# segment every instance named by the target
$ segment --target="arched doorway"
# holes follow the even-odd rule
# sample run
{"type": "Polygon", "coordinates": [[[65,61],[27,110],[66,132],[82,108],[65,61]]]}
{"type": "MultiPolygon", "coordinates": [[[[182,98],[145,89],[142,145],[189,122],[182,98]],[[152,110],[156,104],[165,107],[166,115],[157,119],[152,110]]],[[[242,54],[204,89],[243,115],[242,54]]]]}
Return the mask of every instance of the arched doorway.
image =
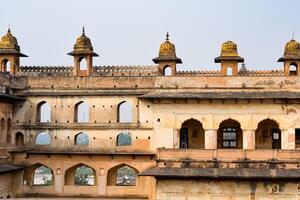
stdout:
{"type": "Polygon", "coordinates": [[[204,130],[202,125],[198,120],[192,119],[188,119],[190,120],[186,120],[182,125],[180,131],[180,148],[204,148],[205,143],[204,134],[204,130]]]}
{"type": "Polygon", "coordinates": [[[263,120],[259,123],[255,133],[255,143],[256,149],[281,149],[281,131],[280,131],[278,123],[275,121],[270,119],[267,119],[263,120]]]}
{"type": "Polygon", "coordinates": [[[15,145],[19,147],[25,146],[24,145],[24,137],[23,133],[19,132],[17,132],[15,136],[15,145]]]}
{"type": "Polygon", "coordinates": [[[227,120],[222,121],[219,126],[218,133],[218,148],[243,148],[243,145],[242,130],[239,122],[235,120],[231,119],[227,119],[227,120]]]}

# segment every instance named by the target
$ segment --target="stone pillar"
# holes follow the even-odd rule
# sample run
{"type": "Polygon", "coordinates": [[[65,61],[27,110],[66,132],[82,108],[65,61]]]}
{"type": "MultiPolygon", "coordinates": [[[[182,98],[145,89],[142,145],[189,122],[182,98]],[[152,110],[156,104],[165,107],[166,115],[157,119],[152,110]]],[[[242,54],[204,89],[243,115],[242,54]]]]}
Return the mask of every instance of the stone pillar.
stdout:
{"type": "Polygon", "coordinates": [[[98,191],[98,195],[104,195],[106,194],[107,180],[107,174],[104,173],[104,169],[102,168],[100,168],[100,171],[98,175],[97,176],[97,181],[98,191]]]}
{"type": "Polygon", "coordinates": [[[281,148],[284,149],[295,149],[295,129],[293,128],[288,128],[290,129],[281,130],[281,148]]]}
{"type": "Polygon", "coordinates": [[[249,129],[247,129],[243,131],[243,149],[255,149],[255,130],[249,129]]]}
{"type": "Polygon", "coordinates": [[[213,129],[206,129],[205,132],[205,149],[217,149],[217,130],[213,129]]]}
{"type": "Polygon", "coordinates": [[[61,168],[57,168],[56,171],[57,172],[53,172],[56,174],[54,180],[55,191],[60,194],[62,194],[64,190],[64,177],[62,173],[62,169],[61,168]]]}
{"type": "Polygon", "coordinates": [[[179,148],[180,146],[180,129],[174,129],[173,136],[173,148],[179,148]]]}

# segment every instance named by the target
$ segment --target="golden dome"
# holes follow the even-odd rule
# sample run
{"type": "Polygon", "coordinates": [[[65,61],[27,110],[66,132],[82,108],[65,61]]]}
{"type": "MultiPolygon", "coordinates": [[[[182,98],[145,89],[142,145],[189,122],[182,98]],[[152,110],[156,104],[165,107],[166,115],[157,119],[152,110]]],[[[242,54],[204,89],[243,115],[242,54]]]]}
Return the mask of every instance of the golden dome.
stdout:
{"type": "Polygon", "coordinates": [[[172,56],[176,57],[176,52],[175,45],[169,41],[169,34],[167,33],[166,37],[166,41],[160,45],[159,54],[159,56],[172,56]]]}
{"type": "Polygon", "coordinates": [[[85,34],[85,30],[83,26],[82,34],[79,38],[78,37],[74,46],[74,50],[82,51],[87,50],[93,51],[93,47],[91,43],[91,41],[85,34]]]}
{"type": "Polygon", "coordinates": [[[297,43],[297,41],[293,39],[291,40],[290,41],[286,43],[284,53],[284,55],[292,55],[299,54],[300,50],[300,45],[298,41],[297,43]]]}
{"type": "Polygon", "coordinates": [[[20,51],[20,46],[18,44],[17,40],[11,33],[10,29],[8,29],[7,34],[2,37],[0,41],[0,49],[13,49],[19,51],[20,51]]]}
{"type": "Polygon", "coordinates": [[[161,61],[175,61],[177,63],[182,63],[181,59],[176,57],[176,52],[175,45],[169,41],[169,34],[167,33],[166,37],[166,41],[161,44],[159,50],[159,55],[158,57],[153,59],[153,60],[155,63],[159,63],[161,61]]]}
{"type": "Polygon", "coordinates": [[[72,52],[68,53],[68,55],[73,55],[71,56],[78,55],[85,55],[90,54],[94,56],[98,56],[99,55],[94,52],[93,51],[93,47],[90,39],[85,35],[85,31],[84,26],[82,30],[82,35],[78,38],[77,39],[72,52]]]}
{"type": "Polygon", "coordinates": [[[223,42],[221,49],[221,56],[238,56],[237,46],[236,43],[235,43],[232,41],[228,41],[224,43],[223,42]]]}

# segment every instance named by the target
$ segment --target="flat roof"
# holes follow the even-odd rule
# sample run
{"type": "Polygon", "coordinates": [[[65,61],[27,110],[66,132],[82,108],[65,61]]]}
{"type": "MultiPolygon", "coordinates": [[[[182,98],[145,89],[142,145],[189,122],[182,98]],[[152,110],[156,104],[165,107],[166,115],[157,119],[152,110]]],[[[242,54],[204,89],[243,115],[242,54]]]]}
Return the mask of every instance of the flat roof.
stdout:
{"type": "Polygon", "coordinates": [[[256,92],[250,91],[248,92],[155,92],[146,94],[139,96],[139,98],[146,99],[300,99],[300,92],[277,91],[268,91],[256,92]]]}

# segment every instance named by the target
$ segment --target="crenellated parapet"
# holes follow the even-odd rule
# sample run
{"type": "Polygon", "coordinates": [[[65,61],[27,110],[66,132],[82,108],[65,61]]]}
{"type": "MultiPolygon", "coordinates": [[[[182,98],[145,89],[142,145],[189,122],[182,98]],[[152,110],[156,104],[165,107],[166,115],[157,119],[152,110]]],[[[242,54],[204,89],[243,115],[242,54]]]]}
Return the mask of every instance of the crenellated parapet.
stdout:
{"type": "Polygon", "coordinates": [[[282,70],[248,70],[250,71],[241,72],[243,73],[239,72],[239,76],[284,76],[284,71],[282,70]]]}
{"type": "Polygon", "coordinates": [[[94,67],[93,75],[96,76],[157,76],[159,75],[158,70],[158,66],[98,66],[94,67]]]}
{"type": "Polygon", "coordinates": [[[221,76],[221,75],[220,71],[216,70],[204,70],[202,71],[178,71],[176,75],[177,76],[185,76],[183,77],[188,76],[186,77],[193,76],[221,76]]]}
{"type": "Polygon", "coordinates": [[[22,76],[73,76],[73,67],[55,66],[23,66],[21,67],[20,68],[19,75],[22,76]]]}

